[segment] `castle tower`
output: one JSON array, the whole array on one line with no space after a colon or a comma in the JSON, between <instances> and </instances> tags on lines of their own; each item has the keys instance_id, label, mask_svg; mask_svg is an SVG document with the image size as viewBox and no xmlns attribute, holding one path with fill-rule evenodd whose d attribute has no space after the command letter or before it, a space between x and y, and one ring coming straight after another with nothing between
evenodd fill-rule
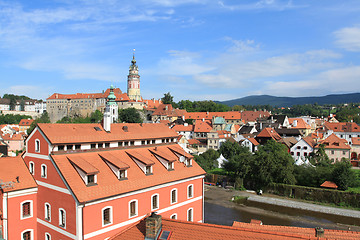
<instances>
[{"instance_id":1,"label":"castle tower","mask_svg":"<svg viewBox=\"0 0 360 240\"><path fill-rule=\"evenodd\" d=\"M118 106L116 102L115 101L116 97L114 93L114 88L111 84L110 88L110 92L107 98L107 101L105 109L104 116L103 126L105 131L110 131L112 122L113 123L116 123L118 120Z\"/></svg>"},{"instance_id":2,"label":"castle tower","mask_svg":"<svg viewBox=\"0 0 360 240\"><path fill-rule=\"evenodd\" d=\"M136 64L135 56L133 53L133 58L131 62L131 64L129 68L128 83L127 93L130 100L133 100L138 101L143 99L141 99L140 90L140 77L138 71L138 67Z\"/></svg>"}]
</instances>

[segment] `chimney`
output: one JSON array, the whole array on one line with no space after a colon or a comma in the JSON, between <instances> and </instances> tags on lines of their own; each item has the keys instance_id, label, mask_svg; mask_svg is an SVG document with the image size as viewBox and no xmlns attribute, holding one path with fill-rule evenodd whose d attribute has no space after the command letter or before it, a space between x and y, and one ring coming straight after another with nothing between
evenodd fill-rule
<instances>
[{"instance_id":1,"label":"chimney","mask_svg":"<svg viewBox=\"0 0 360 240\"><path fill-rule=\"evenodd\" d=\"M315 237L324 237L324 229L320 227L316 227L315 230Z\"/></svg>"},{"instance_id":2,"label":"chimney","mask_svg":"<svg viewBox=\"0 0 360 240\"><path fill-rule=\"evenodd\" d=\"M155 240L157 237L162 227L162 219L161 215L157 215L154 211L150 216L146 218L146 233L145 240Z\"/></svg>"}]
</instances>

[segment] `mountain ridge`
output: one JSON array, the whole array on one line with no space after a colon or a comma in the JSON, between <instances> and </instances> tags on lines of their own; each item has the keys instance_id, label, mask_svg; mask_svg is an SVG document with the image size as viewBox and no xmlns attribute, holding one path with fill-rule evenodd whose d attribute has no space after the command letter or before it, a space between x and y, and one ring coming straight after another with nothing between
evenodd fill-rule
<instances>
[{"instance_id":1,"label":"mountain ridge","mask_svg":"<svg viewBox=\"0 0 360 240\"><path fill-rule=\"evenodd\" d=\"M224 101L216 101L219 103L227 105L231 107L235 105L270 105L274 107L290 107L295 105L312 104L316 103L320 105L329 104L336 104L355 103L360 102L360 93L350 93L346 94L331 94L323 96L299 97L280 97L268 95L252 95L241 98Z\"/></svg>"}]
</instances>

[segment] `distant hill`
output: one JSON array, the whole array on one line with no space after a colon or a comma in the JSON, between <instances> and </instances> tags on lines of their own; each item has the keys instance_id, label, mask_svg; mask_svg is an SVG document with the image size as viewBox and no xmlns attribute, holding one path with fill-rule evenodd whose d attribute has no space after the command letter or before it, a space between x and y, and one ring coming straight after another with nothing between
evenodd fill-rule
<instances>
[{"instance_id":1,"label":"distant hill","mask_svg":"<svg viewBox=\"0 0 360 240\"><path fill-rule=\"evenodd\" d=\"M318 97L279 97L267 95L254 95L232 100L218 102L229 106L240 105L270 105L276 107L290 107L294 105L312 104L316 103L320 105L329 104L357 103L360 103L360 93L353 93L349 94L335 94Z\"/></svg>"}]
</instances>

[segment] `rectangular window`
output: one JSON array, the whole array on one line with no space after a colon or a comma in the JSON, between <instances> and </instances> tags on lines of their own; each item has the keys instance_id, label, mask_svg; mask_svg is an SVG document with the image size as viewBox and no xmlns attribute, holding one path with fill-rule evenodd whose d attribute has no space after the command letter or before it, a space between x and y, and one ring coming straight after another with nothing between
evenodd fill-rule
<instances>
[{"instance_id":1,"label":"rectangular window","mask_svg":"<svg viewBox=\"0 0 360 240\"><path fill-rule=\"evenodd\" d=\"M72 150L73 149L73 145L67 145L67 150Z\"/></svg>"},{"instance_id":2,"label":"rectangular window","mask_svg":"<svg viewBox=\"0 0 360 240\"><path fill-rule=\"evenodd\" d=\"M154 210L158 208L158 195L154 195L152 198L152 210Z\"/></svg>"},{"instance_id":3,"label":"rectangular window","mask_svg":"<svg viewBox=\"0 0 360 240\"><path fill-rule=\"evenodd\" d=\"M98 148L103 148L103 143L98 143Z\"/></svg>"},{"instance_id":4,"label":"rectangular window","mask_svg":"<svg viewBox=\"0 0 360 240\"><path fill-rule=\"evenodd\" d=\"M23 217L27 217L31 216L30 202L25 202L27 203L23 203L22 206L22 215Z\"/></svg>"},{"instance_id":5,"label":"rectangular window","mask_svg":"<svg viewBox=\"0 0 360 240\"><path fill-rule=\"evenodd\" d=\"M91 144L91 149L95 149L96 148L96 144Z\"/></svg>"},{"instance_id":6,"label":"rectangular window","mask_svg":"<svg viewBox=\"0 0 360 240\"><path fill-rule=\"evenodd\" d=\"M95 175L93 174L91 175L87 175L87 176L88 183L86 184L91 184L95 183Z\"/></svg>"},{"instance_id":7,"label":"rectangular window","mask_svg":"<svg viewBox=\"0 0 360 240\"><path fill-rule=\"evenodd\" d=\"M151 169L152 171L151 166L146 166L146 175L147 175L152 173Z\"/></svg>"},{"instance_id":8,"label":"rectangular window","mask_svg":"<svg viewBox=\"0 0 360 240\"><path fill-rule=\"evenodd\" d=\"M80 144L76 144L78 145L75 145L75 150L77 150L81 149L81 145Z\"/></svg>"},{"instance_id":9,"label":"rectangular window","mask_svg":"<svg viewBox=\"0 0 360 240\"><path fill-rule=\"evenodd\" d=\"M105 210L104 208L103 215L103 221L104 225L111 223L110 218L110 208L106 208Z\"/></svg>"},{"instance_id":10,"label":"rectangular window","mask_svg":"<svg viewBox=\"0 0 360 240\"><path fill-rule=\"evenodd\" d=\"M125 179L126 177L126 170L120 170L119 173L119 179Z\"/></svg>"},{"instance_id":11,"label":"rectangular window","mask_svg":"<svg viewBox=\"0 0 360 240\"><path fill-rule=\"evenodd\" d=\"M59 145L58 148L59 152L60 151L64 150L64 145Z\"/></svg>"},{"instance_id":12,"label":"rectangular window","mask_svg":"<svg viewBox=\"0 0 360 240\"><path fill-rule=\"evenodd\" d=\"M29 231L25 232L24 231L22 238L22 240L31 240L31 232Z\"/></svg>"},{"instance_id":13,"label":"rectangular window","mask_svg":"<svg viewBox=\"0 0 360 240\"><path fill-rule=\"evenodd\" d=\"M110 143L105 143L105 148L109 148L110 147Z\"/></svg>"},{"instance_id":14,"label":"rectangular window","mask_svg":"<svg viewBox=\"0 0 360 240\"><path fill-rule=\"evenodd\" d=\"M132 201L130 204L130 217L136 216L137 214L137 209L136 211L137 206L136 205L136 201Z\"/></svg>"},{"instance_id":15,"label":"rectangular window","mask_svg":"<svg viewBox=\"0 0 360 240\"><path fill-rule=\"evenodd\" d=\"M172 204L177 202L177 190L175 189L171 191L171 202Z\"/></svg>"}]
</instances>

